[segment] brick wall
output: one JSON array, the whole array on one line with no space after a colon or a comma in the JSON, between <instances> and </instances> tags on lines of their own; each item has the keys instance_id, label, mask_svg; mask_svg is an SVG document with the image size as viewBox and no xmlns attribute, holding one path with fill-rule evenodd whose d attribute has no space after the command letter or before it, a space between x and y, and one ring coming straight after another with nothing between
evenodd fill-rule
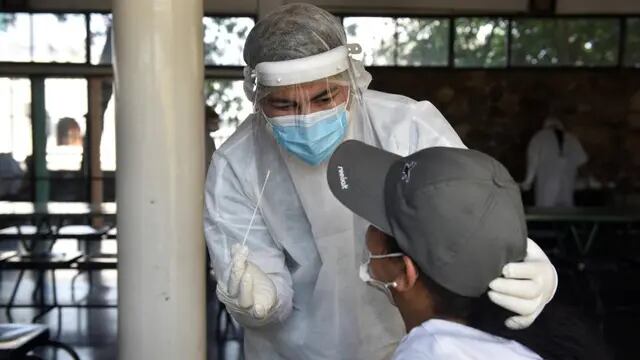
<instances>
[{"instance_id":1,"label":"brick wall","mask_svg":"<svg viewBox=\"0 0 640 360\"><path fill-rule=\"evenodd\" d=\"M370 70L374 79L371 88L382 91L401 94L420 100L429 100L444 114L468 146L488 153L496 157L508 167L516 179L523 179L526 165L525 154L529 139L538 130L549 111L553 111L581 141L591 159L583 171L604 183L615 181L618 193L637 192L640 188L640 71L634 70L571 69L493 70L408 69L375 68Z\"/></svg>"}]
</instances>

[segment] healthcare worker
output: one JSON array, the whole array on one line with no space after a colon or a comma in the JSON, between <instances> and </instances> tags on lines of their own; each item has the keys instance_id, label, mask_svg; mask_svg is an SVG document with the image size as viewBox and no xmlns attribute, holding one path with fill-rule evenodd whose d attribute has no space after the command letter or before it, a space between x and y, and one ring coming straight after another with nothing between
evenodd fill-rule
<instances>
[{"instance_id":1,"label":"healthcare worker","mask_svg":"<svg viewBox=\"0 0 640 360\"><path fill-rule=\"evenodd\" d=\"M528 146L527 155L527 171L525 179L522 185L523 190L530 190L535 179L535 205L539 207L570 207L574 205L573 199L577 172L578 168L587 162L588 158L579 140L573 135L566 131L564 125L557 118L549 117L545 122L543 128L533 136Z\"/></svg>"},{"instance_id":2,"label":"healthcare worker","mask_svg":"<svg viewBox=\"0 0 640 360\"><path fill-rule=\"evenodd\" d=\"M365 252L363 238L369 224L349 211L332 196L326 180L326 163L335 148L346 139L355 139L403 156L423 148L437 146L464 147L463 143L437 109L428 102L417 102L406 97L367 90L371 77L352 56L361 51L357 45L347 45L344 30L338 19L325 11L309 4L291 4L282 7L258 22L248 36L244 49L246 94L254 102L254 112L214 154L206 182L204 228L217 283L217 295L231 314L245 329L244 349L247 359L388 359L404 334L403 321L385 296L362 282L357 274ZM527 327L553 295L557 283L555 271L545 255L527 257L524 262L509 264L504 278L495 281L493 301L522 315L506 320L509 327Z\"/></svg>"}]
</instances>

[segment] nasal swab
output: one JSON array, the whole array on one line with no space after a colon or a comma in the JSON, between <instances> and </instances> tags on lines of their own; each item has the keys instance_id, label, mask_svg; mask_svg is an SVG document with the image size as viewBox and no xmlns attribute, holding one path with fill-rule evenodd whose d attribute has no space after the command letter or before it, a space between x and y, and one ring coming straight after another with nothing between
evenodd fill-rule
<instances>
[{"instance_id":1,"label":"nasal swab","mask_svg":"<svg viewBox=\"0 0 640 360\"><path fill-rule=\"evenodd\" d=\"M245 234L242 244L242 246L245 246L246 241L253 224L256 215L261 202L266 185L270 175L270 170L268 170L266 174L264 182L258 198L257 203L250 221L249 226Z\"/></svg>"}]
</instances>

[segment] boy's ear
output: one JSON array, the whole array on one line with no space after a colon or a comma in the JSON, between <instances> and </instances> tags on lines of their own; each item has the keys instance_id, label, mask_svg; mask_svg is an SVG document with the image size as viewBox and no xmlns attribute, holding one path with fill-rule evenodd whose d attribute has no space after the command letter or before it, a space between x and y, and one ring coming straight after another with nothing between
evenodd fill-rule
<instances>
[{"instance_id":1,"label":"boy's ear","mask_svg":"<svg viewBox=\"0 0 640 360\"><path fill-rule=\"evenodd\" d=\"M394 289L399 292L403 292L408 291L414 288L418 279L419 272L417 267L411 258L405 255L402 258L404 265L403 272L396 277L395 281L397 285Z\"/></svg>"}]
</instances>

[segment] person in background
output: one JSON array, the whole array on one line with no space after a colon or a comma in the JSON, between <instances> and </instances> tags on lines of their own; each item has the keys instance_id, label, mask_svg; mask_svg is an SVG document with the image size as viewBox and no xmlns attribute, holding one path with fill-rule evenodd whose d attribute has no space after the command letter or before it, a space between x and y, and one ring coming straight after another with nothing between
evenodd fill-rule
<instances>
[{"instance_id":1,"label":"person in background","mask_svg":"<svg viewBox=\"0 0 640 360\"><path fill-rule=\"evenodd\" d=\"M515 331L504 327L503 320L512 314L488 300L497 294L490 289L500 287L502 279L493 280L502 274L524 276L516 266L507 264L534 254L527 254L527 228L518 186L503 165L489 156L473 150L439 147L425 149L404 158L351 139L340 145L330 160L327 173L329 185L334 196L348 208L371 223L366 235L367 257L360 267L359 275L362 281L384 293L392 304L396 305L403 319L407 333L392 357L397 360L456 359L460 360L501 359L609 359L604 341L569 311L545 308L540 318L527 329Z\"/></svg>"},{"instance_id":2,"label":"person in background","mask_svg":"<svg viewBox=\"0 0 640 360\"><path fill-rule=\"evenodd\" d=\"M60 119L57 125L57 130L56 137L58 146L83 146L83 136L80 127L78 123L75 119L69 117L65 117Z\"/></svg>"},{"instance_id":3,"label":"person in background","mask_svg":"<svg viewBox=\"0 0 640 360\"><path fill-rule=\"evenodd\" d=\"M18 162L13 157L12 153L0 153L0 200L10 200L17 196L21 188L23 175L23 172Z\"/></svg>"},{"instance_id":4,"label":"person in background","mask_svg":"<svg viewBox=\"0 0 640 360\"><path fill-rule=\"evenodd\" d=\"M543 128L535 134L528 145L527 156L527 170L525 178L522 184L522 189L528 191L535 181L535 207L570 207L574 205L573 198L577 172L578 168L586 163L588 158L579 140L573 135L567 131L561 121L554 117L549 117L545 122Z\"/></svg>"}]
</instances>

